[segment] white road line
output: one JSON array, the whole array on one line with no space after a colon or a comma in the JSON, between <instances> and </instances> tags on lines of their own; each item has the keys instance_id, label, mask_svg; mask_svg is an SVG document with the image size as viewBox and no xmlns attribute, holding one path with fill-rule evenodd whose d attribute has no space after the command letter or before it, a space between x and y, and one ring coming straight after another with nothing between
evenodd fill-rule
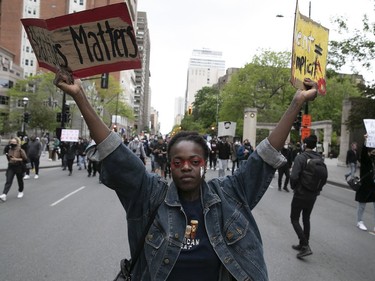
<instances>
[{"instance_id":1,"label":"white road line","mask_svg":"<svg viewBox=\"0 0 375 281\"><path fill-rule=\"evenodd\" d=\"M72 195L73 195L78 192L84 189L86 187L84 186L81 187L74 191L68 194L62 198L55 202L50 205L50 207L52 207L58 204Z\"/></svg>"}]
</instances>

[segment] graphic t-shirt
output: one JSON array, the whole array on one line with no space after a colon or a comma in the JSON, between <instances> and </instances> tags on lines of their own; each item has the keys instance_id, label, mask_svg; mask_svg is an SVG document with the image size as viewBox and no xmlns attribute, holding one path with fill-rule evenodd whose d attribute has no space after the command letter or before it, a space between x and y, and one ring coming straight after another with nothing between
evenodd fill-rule
<instances>
[{"instance_id":1,"label":"graphic t-shirt","mask_svg":"<svg viewBox=\"0 0 375 281\"><path fill-rule=\"evenodd\" d=\"M211 245L209 241L204 222L203 209L200 199L192 202L181 201L184 210L188 220L188 224L186 228L184 240L180 255L167 281L217 281L219 277L220 261Z\"/></svg>"}]
</instances>

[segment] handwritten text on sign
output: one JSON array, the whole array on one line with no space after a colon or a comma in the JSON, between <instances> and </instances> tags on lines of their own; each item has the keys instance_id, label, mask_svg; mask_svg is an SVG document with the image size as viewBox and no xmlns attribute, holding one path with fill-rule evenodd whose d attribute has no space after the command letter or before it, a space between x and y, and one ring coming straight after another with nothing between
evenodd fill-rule
<instances>
[{"instance_id":1,"label":"handwritten text on sign","mask_svg":"<svg viewBox=\"0 0 375 281\"><path fill-rule=\"evenodd\" d=\"M140 68L140 63L135 33L129 17L126 17L130 22L126 22L122 16L98 19L98 15L106 16L108 13L102 13L99 10L108 9L114 10L114 14L119 14L119 7L126 8L125 3L121 3L79 13L72 14L62 17L45 20L34 19L22 20L31 43L40 65L54 71L61 67L70 69L75 76L82 77L100 73L116 71L125 69ZM71 24L69 25L59 26L62 22ZM64 17L70 17L70 20L64 20ZM49 26L53 26L54 29L49 30ZM95 14L94 18L90 17ZM91 13L95 10L99 11ZM82 22L78 22L80 18ZM117 7L115 10L113 6Z\"/></svg>"},{"instance_id":2,"label":"handwritten text on sign","mask_svg":"<svg viewBox=\"0 0 375 281\"><path fill-rule=\"evenodd\" d=\"M304 78L309 78L318 83L318 92L323 95L326 94L326 69L328 49L328 36L329 30L320 25L309 18L300 14L297 7L296 14L294 36L293 35L292 70L292 83L297 88L301 88Z\"/></svg>"}]
</instances>

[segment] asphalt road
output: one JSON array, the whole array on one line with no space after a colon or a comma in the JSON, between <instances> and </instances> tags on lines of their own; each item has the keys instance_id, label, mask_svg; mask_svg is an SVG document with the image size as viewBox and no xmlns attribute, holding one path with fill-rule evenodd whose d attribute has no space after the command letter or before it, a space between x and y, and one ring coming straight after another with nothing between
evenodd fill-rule
<instances>
[{"instance_id":1,"label":"asphalt road","mask_svg":"<svg viewBox=\"0 0 375 281\"><path fill-rule=\"evenodd\" d=\"M6 202L0 204L0 281L7 281L71 281L86 280L95 281L112 280L119 269L119 260L128 253L125 213L114 192L98 182L98 178L87 177L86 170L74 171L71 177L59 168L41 169L39 180L25 180L25 197L17 200L17 184L15 180ZM297 280L314 281L318 280L345 281L359 280L364 281L374 280L375 272L375 235L356 229L356 203L354 199L354 191L327 185L318 199L312 215L311 247L314 254L302 260L295 259L296 252L290 246L298 241L289 220L290 205L292 194L278 191L275 179L261 202L254 208L254 214L263 237L265 256L268 267L270 280L292 281ZM368 227L374 228L373 206L368 204L364 219ZM5 180L5 172L0 172L1 189ZM217 172L209 171L208 178L216 176Z\"/></svg>"}]
</instances>

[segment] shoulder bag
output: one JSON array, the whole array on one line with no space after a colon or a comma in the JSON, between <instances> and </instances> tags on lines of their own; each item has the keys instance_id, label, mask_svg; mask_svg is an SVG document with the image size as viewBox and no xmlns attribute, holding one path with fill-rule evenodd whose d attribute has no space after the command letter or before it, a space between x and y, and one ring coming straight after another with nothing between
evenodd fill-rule
<instances>
[{"instance_id":1,"label":"shoulder bag","mask_svg":"<svg viewBox=\"0 0 375 281\"><path fill-rule=\"evenodd\" d=\"M352 177L348 180L347 181L348 185L355 191L357 192L360 188L362 184L362 180L373 172L372 171L371 169L370 171L366 173L363 177L360 178L356 176L354 177Z\"/></svg>"},{"instance_id":2,"label":"shoulder bag","mask_svg":"<svg viewBox=\"0 0 375 281\"><path fill-rule=\"evenodd\" d=\"M142 239L140 240L138 244L133 258L131 259L122 259L120 263L120 271L117 275L113 281L131 281L132 279L132 271L138 259L144 245L144 242L149 229L155 218L157 211L163 200L157 205L157 206L152 213L149 220L147 225L142 235Z\"/></svg>"}]
</instances>

